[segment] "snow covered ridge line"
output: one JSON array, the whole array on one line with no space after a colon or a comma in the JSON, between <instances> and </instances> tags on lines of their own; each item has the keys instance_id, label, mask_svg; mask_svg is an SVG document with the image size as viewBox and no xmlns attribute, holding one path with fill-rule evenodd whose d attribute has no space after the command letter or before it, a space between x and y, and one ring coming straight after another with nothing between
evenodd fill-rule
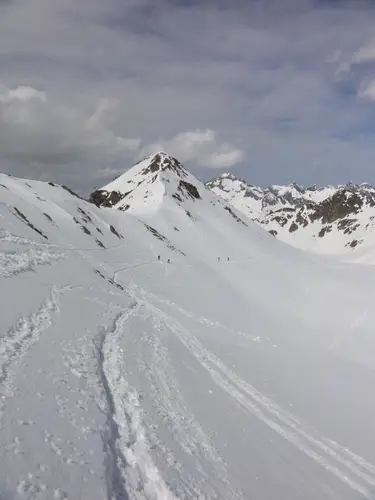
<instances>
[{"instance_id":1,"label":"snow covered ridge line","mask_svg":"<svg viewBox=\"0 0 375 500\"><path fill-rule=\"evenodd\" d=\"M305 188L294 183L287 186L272 186L264 190L249 184L228 173L223 175L207 183L207 187L272 234L283 241L303 249L314 250L320 252L351 254L355 248L366 244L375 230L375 188L367 184L358 185L350 183L341 186L313 187Z\"/></svg>"}]
</instances>

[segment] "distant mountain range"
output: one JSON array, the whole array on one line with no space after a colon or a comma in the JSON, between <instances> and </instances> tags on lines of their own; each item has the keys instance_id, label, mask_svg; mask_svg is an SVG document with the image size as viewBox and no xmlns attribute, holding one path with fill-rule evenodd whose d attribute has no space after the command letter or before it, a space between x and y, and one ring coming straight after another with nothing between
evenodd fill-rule
<instances>
[{"instance_id":1,"label":"distant mountain range","mask_svg":"<svg viewBox=\"0 0 375 500\"><path fill-rule=\"evenodd\" d=\"M303 249L335 254L349 251L362 246L366 247L375 243L374 223L375 217L375 188L367 183L359 185L350 183L345 185L321 187L315 186L305 188L295 183L284 186L274 185L265 190L247 183L231 174L226 173L206 183L206 186L248 217L282 241Z\"/></svg>"}]
</instances>

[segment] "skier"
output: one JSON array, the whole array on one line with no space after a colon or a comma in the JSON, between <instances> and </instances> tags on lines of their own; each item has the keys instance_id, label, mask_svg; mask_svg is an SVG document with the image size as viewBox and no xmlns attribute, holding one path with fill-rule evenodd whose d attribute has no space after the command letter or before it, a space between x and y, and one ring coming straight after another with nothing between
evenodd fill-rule
<instances>
[{"instance_id":1,"label":"skier","mask_svg":"<svg viewBox=\"0 0 375 500\"><path fill-rule=\"evenodd\" d=\"M229 261L229 257L227 257L227 261Z\"/></svg>"},{"instance_id":2,"label":"skier","mask_svg":"<svg viewBox=\"0 0 375 500\"><path fill-rule=\"evenodd\" d=\"M218 257L218 261L220 261L220 257Z\"/></svg>"},{"instance_id":3,"label":"skier","mask_svg":"<svg viewBox=\"0 0 375 500\"><path fill-rule=\"evenodd\" d=\"M158 255L158 261L160 261L160 255Z\"/></svg>"},{"instance_id":4,"label":"skier","mask_svg":"<svg viewBox=\"0 0 375 500\"><path fill-rule=\"evenodd\" d=\"M170 263L171 263L171 260L169 258L167 262Z\"/></svg>"}]
</instances>

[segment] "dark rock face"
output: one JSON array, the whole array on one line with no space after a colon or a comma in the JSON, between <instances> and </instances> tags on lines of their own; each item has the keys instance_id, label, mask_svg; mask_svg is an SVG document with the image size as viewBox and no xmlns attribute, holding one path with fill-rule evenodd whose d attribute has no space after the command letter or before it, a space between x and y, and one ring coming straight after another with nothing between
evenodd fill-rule
<instances>
[{"instance_id":1,"label":"dark rock face","mask_svg":"<svg viewBox=\"0 0 375 500\"><path fill-rule=\"evenodd\" d=\"M224 209L228 212L229 212L232 217L239 223L245 226L247 226L247 225L241 218L237 216L234 212L229 206L225 206Z\"/></svg>"},{"instance_id":2,"label":"dark rock face","mask_svg":"<svg viewBox=\"0 0 375 500\"><path fill-rule=\"evenodd\" d=\"M180 182L179 180L178 190L192 199L201 199L201 197L197 188L192 184L182 180Z\"/></svg>"},{"instance_id":3,"label":"dark rock face","mask_svg":"<svg viewBox=\"0 0 375 500\"><path fill-rule=\"evenodd\" d=\"M301 211L299 211L296 216L296 223L303 227L307 227L309 223L308 219L302 215Z\"/></svg>"},{"instance_id":4,"label":"dark rock face","mask_svg":"<svg viewBox=\"0 0 375 500\"><path fill-rule=\"evenodd\" d=\"M182 201L183 201L181 197L178 193L174 193L172 196L173 198L182 203Z\"/></svg>"},{"instance_id":5,"label":"dark rock face","mask_svg":"<svg viewBox=\"0 0 375 500\"><path fill-rule=\"evenodd\" d=\"M360 244L364 241L363 240L359 240L353 239L353 240L345 245L346 246L348 246L354 249L355 248Z\"/></svg>"},{"instance_id":6,"label":"dark rock face","mask_svg":"<svg viewBox=\"0 0 375 500\"><path fill-rule=\"evenodd\" d=\"M339 221L337 225L338 229L344 232L344 234L350 234L357 229L360 225L357 221L356 219L343 219Z\"/></svg>"},{"instance_id":7,"label":"dark rock face","mask_svg":"<svg viewBox=\"0 0 375 500\"><path fill-rule=\"evenodd\" d=\"M17 207L13 207L13 212L16 217L41 236L46 239L48 239L48 237L39 229L32 223L29 220Z\"/></svg>"},{"instance_id":8,"label":"dark rock face","mask_svg":"<svg viewBox=\"0 0 375 500\"><path fill-rule=\"evenodd\" d=\"M98 246L104 249L105 247L103 243L98 239L95 240L95 241Z\"/></svg>"},{"instance_id":9,"label":"dark rock face","mask_svg":"<svg viewBox=\"0 0 375 500\"><path fill-rule=\"evenodd\" d=\"M146 175L150 173L153 173L170 170L176 173L180 176L187 176L187 173L180 162L176 159L167 155L161 153L157 153L153 158L149 166L142 170L141 174Z\"/></svg>"},{"instance_id":10,"label":"dark rock face","mask_svg":"<svg viewBox=\"0 0 375 500\"><path fill-rule=\"evenodd\" d=\"M330 225L325 225L327 226L323 226L321 230L319 231L318 236L321 238L325 236L325 234L326 234L332 231L332 226Z\"/></svg>"},{"instance_id":11,"label":"dark rock face","mask_svg":"<svg viewBox=\"0 0 375 500\"><path fill-rule=\"evenodd\" d=\"M106 207L111 207L115 205L129 194L131 191L127 193L123 194L117 191L108 192L104 190L97 190L90 194L89 201L99 207L101 206Z\"/></svg>"},{"instance_id":12,"label":"dark rock face","mask_svg":"<svg viewBox=\"0 0 375 500\"><path fill-rule=\"evenodd\" d=\"M90 235L91 235L91 233L85 226L81 225L81 229L85 234Z\"/></svg>"},{"instance_id":13,"label":"dark rock face","mask_svg":"<svg viewBox=\"0 0 375 500\"><path fill-rule=\"evenodd\" d=\"M151 226L145 223L143 223L146 229L151 232L151 234L161 241L165 243L168 248L174 251L179 253L184 256L186 256L186 254L179 249L170 242L170 240L163 235L154 228Z\"/></svg>"},{"instance_id":14,"label":"dark rock face","mask_svg":"<svg viewBox=\"0 0 375 500\"><path fill-rule=\"evenodd\" d=\"M84 199L72 190L66 186L64 185L60 186L66 191L72 195L80 199Z\"/></svg>"},{"instance_id":15,"label":"dark rock face","mask_svg":"<svg viewBox=\"0 0 375 500\"><path fill-rule=\"evenodd\" d=\"M282 227L284 227L288 222L289 218L282 215L277 215L271 219L276 222ZM280 212L280 210L279 210L274 213L276 213Z\"/></svg>"},{"instance_id":16,"label":"dark rock face","mask_svg":"<svg viewBox=\"0 0 375 500\"><path fill-rule=\"evenodd\" d=\"M120 239L123 239L123 236L121 235L120 234L113 225L110 225L110 231Z\"/></svg>"},{"instance_id":17,"label":"dark rock face","mask_svg":"<svg viewBox=\"0 0 375 500\"><path fill-rule=\"evenodd\" d=\"M331 223L350 215L357 214L362 209L364 202L363 198L359 194L354 192L352 193L345 190L340 190L331 197L325 200L318 205L317 206L314 214L312 214L312 220L320 219L324 223Z\"/></svg>"}]
</instances>

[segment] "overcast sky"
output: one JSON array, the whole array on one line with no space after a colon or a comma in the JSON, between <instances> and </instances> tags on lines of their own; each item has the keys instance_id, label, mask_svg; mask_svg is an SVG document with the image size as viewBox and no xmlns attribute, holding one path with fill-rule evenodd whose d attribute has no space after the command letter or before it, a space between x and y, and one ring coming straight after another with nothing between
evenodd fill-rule
<instances>
[{"instance_id":1,"label":"overcast sky","mask_svg":"<svg viewBox=\"0 0 375 500\"><path fill-rule=\"evenodd\" d=\"M375 7L374 2L324 0L0 0L0 170L24 177L57 180L83 192L104 184L146 154L162 149L175 156L204 181L228 170L260 186L295 181L304 184L316 184L375 181Z\"/></svg>"}]
</instances>

